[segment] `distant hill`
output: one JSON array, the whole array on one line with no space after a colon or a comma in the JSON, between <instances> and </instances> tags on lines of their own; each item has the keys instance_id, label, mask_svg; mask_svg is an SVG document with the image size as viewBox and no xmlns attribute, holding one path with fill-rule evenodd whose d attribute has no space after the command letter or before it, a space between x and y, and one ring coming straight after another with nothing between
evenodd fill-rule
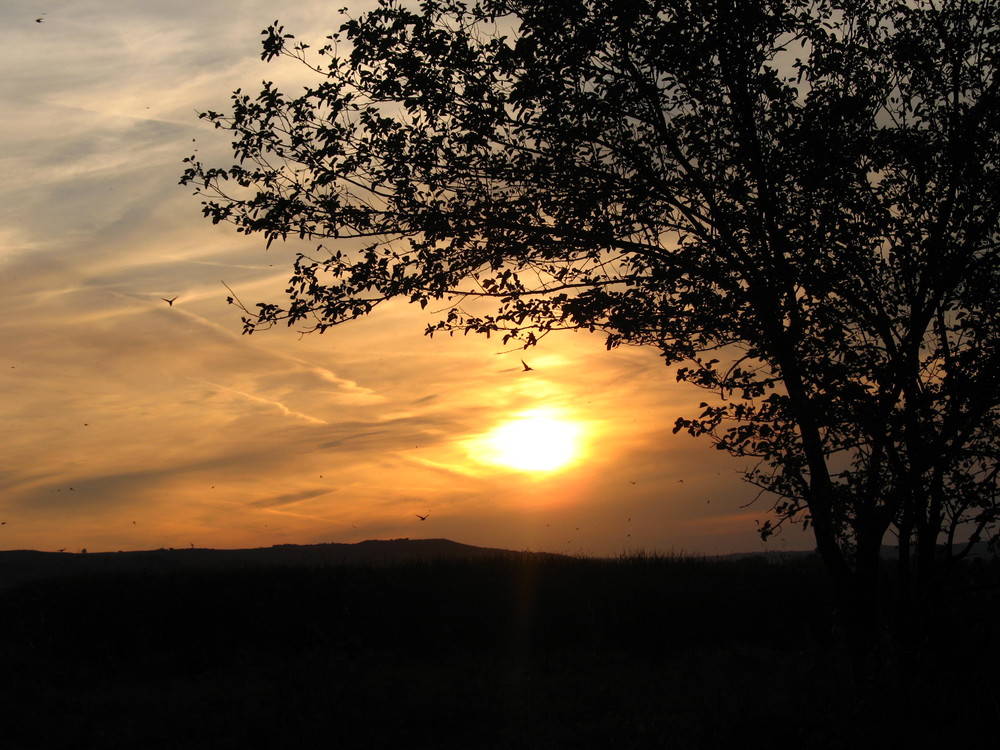
<instances>
[{"instance_id":1,"label":"distant hill","mask_svg":"<svg viewBox=\"0 0 1000 750\"><path fill-rule=\"evenodd\" d=\"M342 565L377 565L419 560L454 559L473 559L500 555L549 554L545 553L518 553L506 550L473 546L444 539L393 539L389 540L369 540L351 544L333 543L306 545L283 544L264 548L242 549L209 549L193 548L91 553L44 552L23 550L0 551L0 588L11 586L25 581L112 572L159 572L194 569L216 570L270 567L316 567Z\"/></svg>"},{"instance_id":2,"label":"distant hill","mask_svg":"<svg viewBox=\"0 0 1000 750\"><path fill-rule=\"evenodd\" d=\"M234 570L279 567L320 567L350 565L389 565L403 562L486 558L501 556L567 558L554 553L522 552L463 544L446 539L403 539L369 540L356 543L327 543L307 545L284 544L261 548L242 549L162 548L154 550L86 553L46 552L26 550L0 551L0 590L27 581L107 573L148 573L178 570ZM815 552L768 550L703 557L704 560L737 561L749 558L762 558L773 564L811 557ZM967 557L971 559L988 558L992 555L986 543L978 543ZM883 546L882 559L895 559L897 555L894 547ZM957 552L965 545L955 545Z\"/></svg>"}]
</instances>

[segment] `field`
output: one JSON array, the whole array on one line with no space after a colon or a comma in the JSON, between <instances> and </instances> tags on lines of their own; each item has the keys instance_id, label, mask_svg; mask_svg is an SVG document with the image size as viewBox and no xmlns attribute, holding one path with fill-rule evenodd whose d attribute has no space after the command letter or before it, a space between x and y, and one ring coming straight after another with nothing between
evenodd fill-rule
<instances>
[{"instance_id":1,"label":"field","mask_svg":"<svg viewBox=\"0 0 1000 750\"><path fill-rule=\"evenodd\" d=\"M473 556L417 557L335 564L304 563L159 566L98 566L21 581L0 592L0 710L5 714L0 739L5 748L333 748L833 748L953 746L995 739L1000 609L995 590L978 584L997 570L980 565L974 593L955 593L936 626L946 649L930 653L920 684L860 691L852 683L823 571L815 558L714 560L637 556L610 561L493 551Z\"/></svg>"}]
</instances>

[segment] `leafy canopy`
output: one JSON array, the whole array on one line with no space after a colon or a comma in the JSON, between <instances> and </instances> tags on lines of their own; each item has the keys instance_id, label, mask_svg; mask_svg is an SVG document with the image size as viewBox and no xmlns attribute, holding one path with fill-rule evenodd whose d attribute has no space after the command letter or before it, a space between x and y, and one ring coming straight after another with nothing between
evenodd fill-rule
<instances>
[{"instance_id":1,"label":"leafy canopy","mask_svg":"<svg viewBox=\"0 0 1000 750\"><path fill-rule=\"evenodd\" d=\"M940 534L980 537L996 527L1000 388L999 223L998 5L957 0L579 0L423 1L416 9L388 0L358 19L349 17L318 51L296 41L276 23L265 31L263 59L292 56L312 72L316 83L291 97L267 82L257 96L236 91L230 112L201 115L232 135L236 165L212 168L192 158L182 180L203 195L205 216L273 241L299 237L317 247L297 257L284 304L262 303L243 319L247 333L282 322L319 331L364 315L388 299L443 303L447 313L426 332L496 333L529 347L555 329L604 331L608 345L655 345L680 379L716 392L697 417L678 420L676 429L709 436L721 450L753 458L746 478L776 497L776 519L762 527L765 537L790 519L812 523L827 564L844 574L873 559L887 529L929 561Z\"/></svg>"}]
</instances>

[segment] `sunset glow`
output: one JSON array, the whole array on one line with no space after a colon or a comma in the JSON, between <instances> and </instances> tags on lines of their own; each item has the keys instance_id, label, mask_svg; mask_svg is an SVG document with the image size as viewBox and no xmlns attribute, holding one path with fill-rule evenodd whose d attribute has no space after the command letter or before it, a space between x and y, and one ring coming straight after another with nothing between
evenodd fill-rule
<instances>
[{"instance_id":1,"label":"sunset glow","mask_svg":"<svg viewBox=\"0 0 1000 750\"><path fill-rule=\"evenodd\" d=\"M676 383L655 348L621 347L608 352L601 332L555 332L528 352L497 338L421 335L444 315L398 298L369 316L319 335L300 335L298 326L243 336L240 310L225 301L232 293L247 304L282 301L296 253L315 253L311 243L272 243L204 220L200 200L178 182L188 156L230 164L230 140L195 113L228 108L233 90L258 91L263 78L292 94L317 81L291 61L261 62L261 31L276 19L305 43L319 43L343 22L335 2L272 0L72 3L60 0L41 9L0 2L0 37L9 53L0 93L6 118L0 136L8 179L0 188L5 219L0 226L0 377L3 450L0 454L0 550L112 552L166 548L229 548L425 537L487 547L614 556L627 549L735 552L760 547L755 525L742 506L757 493L739 480L744 464L671 429L677 417L696 415L704 393ZM375 0L347 0L355 16L377 7Z\"/></svg>"},{"instance_id":2,"label":"sunset glow","mask_svg":"<svg viewBox=\"0 0 1000 750\"><path fill-rule=\"evenodd\" d=\"M514 418L501 423L483 437L480 447L479 460L524 472L551 472L566 468L580 456L583 429L580 424L561 417L556 413L544 410L534 410L519 414Z\"/></svg>"}]
</instances>

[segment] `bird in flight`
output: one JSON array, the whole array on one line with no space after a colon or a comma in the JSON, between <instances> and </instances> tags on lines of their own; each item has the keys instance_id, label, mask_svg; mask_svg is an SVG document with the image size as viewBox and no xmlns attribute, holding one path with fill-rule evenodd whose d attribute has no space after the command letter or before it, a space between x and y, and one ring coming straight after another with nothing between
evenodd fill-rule
<instances>
[{"instance_id":1,"label":"bird in flight","mask_svg":"<svg viewBox=\"0 0 1000 750\"><path fill-rule=\"evenodd\" d=\"M178 299L179 295L171 299L164 298L160 298L164 301L168 303L168 305L172 307L173 304L176 299Z\"/></svg>"},{"instance_id":2,"label":"bird in flight","mask_svg":"<svg viewBox=\"0 0 1000 750\"><path fill-rule=\"evenodd\" d=\"M430 514L429 510L425 515L415 514L418 519L422 521L425 521Z\"/></svg>"},{"instance_id":3,"label":"bird in flight","mask_svg":"<svg viewBox=\"0 0 1000 750\"><path fill-rule=\"evenodd\" d=\"M533 371L535 369L531 367L522 359L521 358L521 362L523 366L523 372Z\"/></svg>"}]
</instances>

